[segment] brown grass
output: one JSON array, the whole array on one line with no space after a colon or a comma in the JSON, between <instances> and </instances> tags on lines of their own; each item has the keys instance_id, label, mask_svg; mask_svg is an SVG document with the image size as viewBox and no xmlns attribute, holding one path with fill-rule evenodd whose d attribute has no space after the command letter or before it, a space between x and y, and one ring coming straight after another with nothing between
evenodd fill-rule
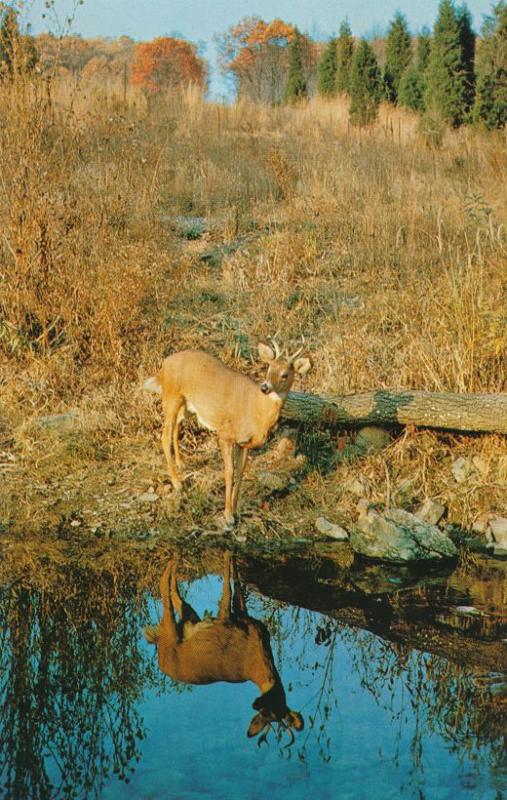
<instances>
[{"instance_id":1,"label":"brown grass","mask_svg":"<svg viewBox=\"0 0 507 800\"><path fill-rule=\"evenodd\" d=\"M307 382L308 391L342 393L382 387L494 392L506 390L507 203L503 189L507 176L505 137L469 129L446 133L441 149L427 147L413 115L383 108L378 125L361 134L347 126L347 108L340 100L274 109L241 103L229 107L206 103L194 90L165 97L148 107L142 95L130 90L125 102L121 87L71 84L23 77L0 84L0 369L0 474L5 477L0 509L1 518L40 528L85 511L97 495L111 498L108 480L130 487L132 495L163 484L164 468L158 448L159 408L137 388L167 352L188 346L205 348L252 375L256 340L279 329L287 341L305 334L316 365ZM451 519L467 526L485 509L505 514L505 440L494 437L471 439L417 433L405 435L381 455L343 466L324 477L314 472L293 495L258 513L260 532L302 530L310 519L297 505L313 503L312 516L350 514L354 500L345 487L351 474L369 479L372 499L385 495L387 469L394 494L408 477L415 480L411 498L397 498L409 508L428 494L445 499ZM152 525L169 516L175 526L203 525L222 499L220 463L213 447L190 431L186 439L193 476L179 510L168 497L157 511L115 510L111 524ZM462 489L453 484L449 465L459 454L480 455L490 463L490 480ZM39 427L39 416L77 409L76 422L70 434Z\"/></svg>"}]
</instances>

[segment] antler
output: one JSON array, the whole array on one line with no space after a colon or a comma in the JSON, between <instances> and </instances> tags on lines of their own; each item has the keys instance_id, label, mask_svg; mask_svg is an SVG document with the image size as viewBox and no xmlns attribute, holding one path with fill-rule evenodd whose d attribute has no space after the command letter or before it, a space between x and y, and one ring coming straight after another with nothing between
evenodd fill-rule
<instances>
[{"instance_id":1,"label":"antler","mask_svg":"<svg viewBox=\"0 0 507 800\"><path fill-rule=\"evenodd\" d=\"M277 359L282 355L281 350L277 342L276 341L276 337L279 333L279 331L277 331L274 335L273 337L268 337L268 340L272 343L275 353L275 359Z\"/></svg>"},{"instance_id":2,"label":"antler","mask_svg":"<svg viewBox=\"0 0 507 800\"><path fill-rule=\"evenodd\" d=\"M294 744L295 740L294 732L292 730L291 726L286 723L282 720L278 720L278 730L275 734L279 743L284 730L289 736L289 742L285 745L285 749L289 748ZM264 743L268 743L267 737L270 730L275 732L272 723L268 721L264 726L258 740L257 744L259 748Z\"/></svg>"},{"instance_id":3,"label":"antler","mask_svg":"<svg viewBox=\"0 0 507 800\"><path fill-rule=\"evenodd\" d=\"M288 356L289 361L292 362L303 352L305 344L305 339L303 335L301 337L302 344L301 347L294 352L292 356Z\"/></svg>"},{"instance_id":4,"label":"antler","mask_svg":"<svg viewBox=\"0 0 507 800\"><path fill-rule=\"evenodd\" d=\"M262 743L267 743L267 737L269 730L273 731L274 730L272 724L268 720L264 726L257 742L258 747L260 747Z\"/></svg>"}]
</instances>

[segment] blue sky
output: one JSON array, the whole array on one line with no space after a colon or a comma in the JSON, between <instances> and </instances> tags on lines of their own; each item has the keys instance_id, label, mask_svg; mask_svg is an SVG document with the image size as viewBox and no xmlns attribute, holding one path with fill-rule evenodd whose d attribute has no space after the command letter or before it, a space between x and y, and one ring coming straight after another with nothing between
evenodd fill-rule
<instances>
[{"instance_id":1,"label":"blue sky","mask_svg":"<svg viewBox=\"0 0 507 800\"><path fill-rule=\"evenodd\" d=\"M71 0L55 0L54 5L60 24L64 24L67 16L73 15L72 31L86 37L100 36L111 37L127 35L137 40L149 40L157 36L180 34L191 41L207 43L206 57L214 64L213 34L221 32L244 17L256 15L268 21L278 17L294 24L317 39L324 39L337 30L341 21L348 17L354 35L361 36L383 31L397 10L405 14L412 31L416 32L424 25L432 27L440 0L335 0L224 0L122 0L85 0L81 6ZM25 15L35 34L49 29L58 32L53 11L43 19L45 0L32 0ZM466 3L472 13L476 29L480 27L483 15L491 12L492 3L482 0L470 0ZM218 93L221 87L216 78L212 76L212 93Z\"/></svg>"}]
</instances>

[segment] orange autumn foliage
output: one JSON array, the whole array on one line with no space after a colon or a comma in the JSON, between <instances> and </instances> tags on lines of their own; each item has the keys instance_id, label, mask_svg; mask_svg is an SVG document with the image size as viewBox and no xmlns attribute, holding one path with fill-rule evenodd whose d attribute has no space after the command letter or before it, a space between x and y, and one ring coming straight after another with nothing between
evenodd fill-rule
<instances>
[{"instance_id":1,"label":"orange autumn foliage","mask_svg":"<svg viewBox=\"0 0 507 800\"><path fill-rule=\"evenodd\" d=\"M228 62L228 68L239 74L243 69L247 69L262 53L265 49L271 45L283 48L290 42L294 35L295 30L294 26L277 19L268 24L262 19L254 17L244 19L237 25L230 28L224 55Z\"/></svg>"},{"instance_id":2,"label":"orange autumn foliage","mask_svg":"<svg viewBox=\"0 0 507 800\"><path fill-rule=\"evenodd\" d=\"M206 82L206 69L204 61L197 56L193 45L186 41L169 37L159 37L150 42L140 44L136 47L134 60L131 67L131 75L132 83L153 94L163 90L187 85L192 83L204 89Z\"/></svg>"}]
</instances>

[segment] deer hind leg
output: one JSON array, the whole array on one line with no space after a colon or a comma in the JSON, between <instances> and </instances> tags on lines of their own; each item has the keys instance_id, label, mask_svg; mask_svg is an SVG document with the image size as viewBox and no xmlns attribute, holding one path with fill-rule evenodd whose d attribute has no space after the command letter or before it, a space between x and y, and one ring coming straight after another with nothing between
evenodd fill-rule
<instances>
[{"instance_id":1,"label":"deer hind leg","mask_svg":"<svg viewBox=\"0 0 507 800\"><path fill-rule=\"evenodd\" d=\"M232 494L232 511L234 515L236 513L241 484L248 457L248 450L246 447L242 447L238 445L234 445L234 459L235 463L234 470L234 484Z\"/></svg>"},{"instance_id":2,"label":"deer hind leg","mask_svg":"<svg viewBox=\"0 0 507 800\"><path fill-rule=\"evenodd\" d=\"M164 423L162 435L162 445L166 458L168 473L172 484L175 490L181 489L182 484L178 471L181 465L181 461L177 442L175 447L175 439L178 433L178 424L181 418L180 412L181 412L184 402L181 397L164 399ZM173 460L173 448L176 459L176 466Z\"/></svg>"}]
</instances>

